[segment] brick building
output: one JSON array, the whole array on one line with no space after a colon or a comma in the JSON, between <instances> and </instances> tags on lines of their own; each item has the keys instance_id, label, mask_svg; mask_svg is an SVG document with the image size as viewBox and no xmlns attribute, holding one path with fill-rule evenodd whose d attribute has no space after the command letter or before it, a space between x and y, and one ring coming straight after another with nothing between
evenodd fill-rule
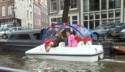
<instances>
[{"instance_id":1,"label":"brick building","mask_svg":"<svg viewBox=\"0 0 125 72\"><path fill-rule=\"evenodd\" d=\"M48 20L48 12L46 0L0 0L0 24L11 24L17 26L23 26L33 28L31 29L45 28L49 25Z\"/></svg>"},{"instance_id":2,"label":"brick building","mask_svg":"<svg viewBox=\"0 0 125 72\"><path fill-rule=\"evenodd\" d=\"M5 0L0 0L0 25L6 25L4 24L9 25L20 26L21 24L21 23L20 19L16 18L15 17L15 13L14 8L15 10L14 4L14 0L9 0L11 1Z\"/></svg>"}]
</instances>

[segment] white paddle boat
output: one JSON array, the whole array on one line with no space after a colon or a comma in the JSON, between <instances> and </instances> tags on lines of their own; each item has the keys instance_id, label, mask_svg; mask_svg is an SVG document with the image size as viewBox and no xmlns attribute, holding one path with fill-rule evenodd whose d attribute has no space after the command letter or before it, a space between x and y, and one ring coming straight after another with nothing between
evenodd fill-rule
<instances>
[{"instance_id":1,"label":"white paddle boat","mask_svg":"<svg viewBox=\"0 0 125 72\"><path fill-rule=\"evenodd\" d=\"M86 28L83 26L76 24L69 24L60 23L56 24L52 24L52 26L48 27L44 33L42 37L42 45L36 47L25 52L25 54L29 57L35 57L39 58L52 59L62 60L71 61L77 61L92 62L99 61L97 60L103 59L104 52L103 49L102 45L93 45L92 43L92 39L88 37L88 35L93 37L94 39L94 36L91 31L90 31ZM62 31L66 28L73 28L71 29L75 31L75 32L78 37L76 37L76 40L78 40L78 46L76 47L67 47L65 46L65 42L60 42L58 46L57 47L53 47L48 51L50 52L46 52L45 47L46 41L51 42L53 38L54 40L55 33L60 31L61 32L66 33Z\"/></svg>"}]
</instances>

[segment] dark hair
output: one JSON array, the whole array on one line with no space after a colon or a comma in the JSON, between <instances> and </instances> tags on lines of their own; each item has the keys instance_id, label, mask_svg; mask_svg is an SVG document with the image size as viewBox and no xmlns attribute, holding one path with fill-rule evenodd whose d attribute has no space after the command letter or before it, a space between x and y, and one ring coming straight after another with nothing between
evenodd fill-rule
<instances>
[{"instance_id":1,"label":"dark hair","mask_svg":"<svg viewBox=\"0 0 125 72\"><path fill-rule=\"evenodd\" d=\"M74 34L71 30L70 33L70 34Z\"/></svg>"}]
</instances>

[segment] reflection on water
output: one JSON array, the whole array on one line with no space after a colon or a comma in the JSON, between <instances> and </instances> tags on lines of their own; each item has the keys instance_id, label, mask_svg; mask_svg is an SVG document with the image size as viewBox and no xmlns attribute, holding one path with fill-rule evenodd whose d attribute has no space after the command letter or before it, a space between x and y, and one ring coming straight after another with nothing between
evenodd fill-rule
<instances>
[{"instance_id":1,"label":"reflection on water","mask_svg":"<svg viewBox=\"0 0 125 72\"><path fill-rule=\"evenodd\" d=\"M15 52L1 51L0 54L0 66L5 67L20 69L27 70L27 71L40 72L124 72L125 70L125 57L123 56L117 56L107 57L104 59L100 61L92 63L82 62L76 62L66 61L54 60L50 60L35 58L28 58L28 57L24 55L24 53Z\"/></svg>"}]
</instances>

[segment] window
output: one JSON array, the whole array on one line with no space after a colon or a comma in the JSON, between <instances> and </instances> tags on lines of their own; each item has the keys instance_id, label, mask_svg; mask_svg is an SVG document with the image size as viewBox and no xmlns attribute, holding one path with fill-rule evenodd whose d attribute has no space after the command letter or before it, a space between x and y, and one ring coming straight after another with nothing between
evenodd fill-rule
<instances>
[{"instance_id":1,"label":"window","mask_svg":"<svg viewBox=\"0 0 125 72\"><path fill-rule=\"evenodd\" d=\"M102 24L106 24L107 22L107 20L102 20Z\"/></svg>"},{"instance_id":2,"label":"window","mask_svg":"<svg viewBox=\"0 0 125 72\"><path fill-rule=\"evenodd\" d=\"M100 1L101 0L89 0L90 5L89 3L90 6L89 7L90 11L94 11L99 10L100 5L99 7Z\"/></svg>"},{"instance_id":3,"label":"window","mask_svg":"<svg viewBox=\"0 0 125 72\"><path fill-rule=\"evenodd\" d=\"M61 22L62 20L61 16L60 18L57 18L57 22Z\"/></svg>"},{"instance_id":4,"label":"window","mask_svg":"<svg viewBox=\"0 0 125 72\"><path fill-rule=\"evenodd\" d=\"M95 28L94 27L94 22L93 21L89 21L90 30L91 29Z\"/></svg>"},{"instance_id":5,"label":"window","mask_svg":"<svg viewBox=\"0 0 125 72\"><path fill-rule=\"evenodd\" d=\"M84 21L84 25L87 29L88 27L88 21Z\"/></svg>"},{"instance_id":6,"label":"window","mask_svg":"<svg viewBox=\"0 0 125 72\"><path fill-rule=\"evenodd\" d=\"M113 11L110 11L109 14L109 18L113 18Z\"/></svg>"},{"instance_id":7,"label":"window","mask_svg":"<svg viewBox=\"0 0 125 72\"><path fill-rule=\"evenodd\" d=\"M121 6L121 0L116 0L115 5L116 8L120 8Z\"/></svg>"},{"instance_id":8,"label":"window","mask_svg":"<svg viewBox=\"0 0 125 72\"><path fill-rule=\"evenodd\" d=\"M106 10L107 0L102 0L101 3L101 8L102 10Z\"/></svg>"},{"instance_id":9,"label":"window","mask_svg":"<svg viewBox=\"0 0 125 72\"><path fill-rule=\"evenodd\" d=\"M84 12L87 12L89 10L88 7L88 1L90 0L85 0L83 1L84 7L83 5L84 9Z\"/></svg>"},{"instance_id":10,"label":"window","mask_svg":"<svg viewBox=\"0 0 125 72\"><path fill-rule=\"evenodd\" d=\"M114 22L113 19L108 20L109 23L113 23Z\"/></svg>"},{"instance_id":11,"label":"window","mask_svg":"<svg viewBox=\"0 0 125 72\"><path fill-rule=\"evenodd\" d=\"M109 9L110 9L114 8L114 0L109 0Z\"/></svg>"},{"instance_id":12,"label":"window","mask_svg":"<svg viewBox=\"0 0 125 72\"><path fill-rule=\"evenodd\" d=\"M30 36L27 34L14 34L10 36L10 40L30 40Z\"/></svg>"},{"instance_id":13,"label":"window","mask_svg":"<svg viewBox=\"0 0 125 72\"><path fill-rule=\"evenodd\" d=\"M118 8L122 7L121 6L121 0L109 0L109 9Z\"/></svg>"},{"instance_id":14,"label":"window","mask_svg":"<svg viewBox=\"0 0 125 72\"><path fill-rule=\"evenodd\" d=\"M100 18L100 14L101 13L97 12L95 14L95 19L99 19Z\"/></svg>"},{"instance_id":15,"label":"window","mask_svg":"<svg viewBox=\"0 0 125 72\"><path fill-rule=\"evenodd\" d=\"M9 6L8 9L8 15L12 15L12 6Z\"/></svg>"},{"instance_id":16,"label":"window","mask_svg":"<svg viewBox=\"0 0 125 72\"><path fill-rule=\"evenodd\" d=\"M56 0L51 0L51 11L56 11L57 7L56 8L57 4L56 6Z\"/></svg>"},{"instance_id":17,"label":"window","mask_svg":"<svg viewBox=\"0 0 125 72\"><path fill-rule=\"evenodd\" d=\"M120 17L121 13L119 11L117 12L116 10L115 15L115 17Z\"/></svg>"},{"instance_id":18,"label":"window","mask_svg":"<svg viewBox=\"0 0 125 72\"><path fill-rule=\"evenodd\" d=\"M71 8L77 8L77 0L71 0L70 5L71 3Z\"/></svg>"},{"instance_id":19,"label":"window","mask_svg":"<svg viewBox=\"0 0 125 72\"><path fill-rule=\"evenodd\" d=\"M32 19L32 12L30 12L30 19Z\"/></svg>"},{"instance_id":20,"label":"window","mask_svg":"<svg viewBox=\"0 0 125 72\"><path fill-rule=\"evenodd\" d=\"M84 16L84 20L88 20L88 16Z\"/></svg>"},{"instance_id":21,"label":"window","mask_svg":"<svg viewBox=\"0 0 125 72\"><path fill-rule=\"evenodd\" d=\"M4 2L6 0L1 0L1 2Z\"/></svg>"},{"instance_id":22,"label":"window","mask_svg":"<svg viewBox=\"0 0 125 72\"><path fill-rule=\"evenodd\" d=\"M29 10L27 10L27 19L29 19Z\"/></svg>"},{"instance_id":23,"label":"window","mask_svg":"<svg viewBox=\"0 0 125 72\"><path fill-rule=\"evenodd\" d=\"M40 40L42 36L41 37L40 33L35 33L37 34L33 34L36 40Z\"/></svg>"},{"instance_id":24,"label":"window","mask_svg":"<svg viewBox=\"0 0 125 72\"><path fill-rule=\"evenodd\" d=\"M57 21L56 18L52 18L51 21L52 22L56 22Z\"/></svg>"},{"instance_id":25,"label":"window","mask_svg":"<svg viewBox=\"0 0 125 72\"><path fill-rule=\"evenodd\" d=\"M72 16L72 22L73 24L77 24L78 23L77 20L77 16Z\"/></svg>"},{"instance_id":26,"label":"window","mask_svg":"<svg viewBox=\"0 0 125 72\"><path fill-rule=\"evenodd\" d=\"M64 0L60 0L61 10L65 9L64 8Z\"/></svg>"},{"instance_id":27,"label":"window","mask_svg":"<svg viewBox=\"0 0 125 72\"><path fill-rule=\"evenodd\" d=\"M115 21L116 23L120 23L120 19L115 19Z\"/></svg>"},{"instance_id":28,"label":"window","mask_svg":"<svg viewBox=\"0 0 125 72\"><path fill-rule=\"evenodd\" d=\"M94 19L94 18L93 14L90 14L89 16L90 20L93 19Z\"/></svg>"},{"instance_id":29,"label":"window","mask_svg":"<svg viewBox=\"0 0 125 72\"><path fill-rule=\"evenodd\" d=\"M102 18L107 18L107 13L105 12L102 13Z\"/></svg>"},{"instance_id":30,"label":"window","mask_svg":"<svg viewBox=\"0 0 125 72\"><path fill-rule=\"evenodd\" d=\"M6 16L6 11L4 10L6 10L4 5L3 7L2 5L2 16Z\"/></svg>"},{"instance_id":31,"label":"window","mask_svg":"<svg viewBox=\"0 0 125 72\"><path fill-rule=\"evenodd\" d=\"M99 27L99 20L96 20L95 23L95 29L98 25Z\"/></svg>"}]
</instances>

